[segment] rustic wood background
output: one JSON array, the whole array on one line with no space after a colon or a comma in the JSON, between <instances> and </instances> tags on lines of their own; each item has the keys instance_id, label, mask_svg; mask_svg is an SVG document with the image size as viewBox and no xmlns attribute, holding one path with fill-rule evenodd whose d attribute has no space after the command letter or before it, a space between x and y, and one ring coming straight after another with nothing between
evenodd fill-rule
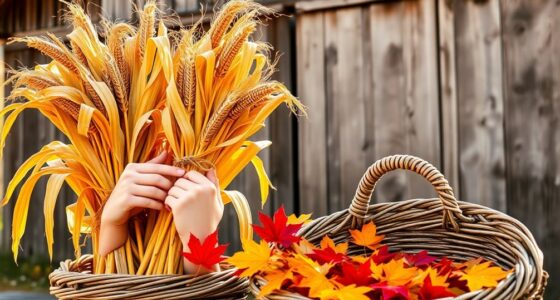
<instances>
[{"instance_id":1,"label":"rustic wood background","mask_svg":"<svg viewBox=\"0 0 560 300\"><path fill-rule=\"evenodd\" d=\"M560 255L560 225L555 218L560 212L560 55L560 4L554 0L419 0L409 1L331 0L297 1L264 1L286 15L270 21L259 30L259 38L270 42L282 55L277 76L309 107L309 118L297 120L284 109L274 114L257 138L273 140L273 146L262 155L276 190L263 210L268 213L283 203L289 212L312 212L316 217L348 207L360 177L369 164L386 155L397 153L414 154L432 162L444 172L461 200L479 203L505 212L520 220L530 228L545 253L545 264L551 278L546 299L559 299ZM62 20L62 4L57 1L20 0L16 1L0 1L2 37L41 34L49 30L62 36L69 32ZM15 126L4 151L3 182L7 181L24 159L50 140L62 138L44 118L33 112L26 112ZM386 177L377 189L374 202L390 201L435 195L429 185L417 176L398 172ZM33 194L30 222L23 242L22 256L44 255L46 251L44 241L41 192ZM67 191L57 207L55 259L72 257L72 250L65 224L64 206L74 200ZM133 12L133 6L127 1L96 0L86 3L94 17L100 13L111 19L125 19ZM2 48L3 59L9 66L18 67L46 61L43 57L18 45L7 45ZM212 1L162 1L162 6L176 10L183 24L191 24L203 3L207 8L207 16L211 18ZM254 218L260 209L255 172L249 168L234 182L233 187L245 193L252 203ZM238 248L236 218L233 208L227 207L220 238L232 243L231 251ZM0 248L7 252L9 248L12 203L3 209L3 227L0 231Z\"/></svg>"}]
</instances>

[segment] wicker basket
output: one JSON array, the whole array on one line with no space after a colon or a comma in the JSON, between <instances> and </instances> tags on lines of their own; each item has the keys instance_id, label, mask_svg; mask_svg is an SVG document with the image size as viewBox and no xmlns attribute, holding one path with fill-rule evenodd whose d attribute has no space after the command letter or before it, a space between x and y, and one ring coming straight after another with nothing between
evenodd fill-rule
<instances>
[{"instance_id":1,"label":"wicker basket","mask_svg":"<svg viewBox=\"0 0 560 300\"><path fill-rule=\"evenodd\" d=\"M454 299L542 299L548 276L543 269L543 256L532 235L525 226L508 215L480 205L457 201L447 181L436 168L424 160L409 155L395 155L378 160L367 171L360 181L356 194L349 208L315 220L302 228L298 234L308 239L311 243L318 244L324 235L328 234L336 242L348 241L350 237L348 230L373 220L377 226L378 233L386 235L384 241L392 250L416 252L427 249L431 255L444 256L461 261L477 257L484 257L507 269L515 268L514 272L492 289L474 291L460 296ZM411 170L426 178L437 191L439 198L409 200L396 203L383 203L368 205L376 183L384 174L397 169ZM301 295L283 291L277 291L267 296L268 299L310 299ZM256 295L265 282L262 277L256 277L251 279L251 289ZM352 254L363 253L363 247L353 247L352 243L348 251Z\"/></svg>"},{"instance_id":2,"label":"wicker basket","mask_svg":"<svg viewBox=\"0 0 560 300\"><path fill-rule=\"evenodd\" d=\"M248 280L234 276L235 269L223 264L223 271L198 276L186 275L141 275L143 276L116 274L92 274L93 259L92 255L85 255L74 261L68 260L61 262L60 268L49 274L50 284L50 293L60 299L158 299L245 299L249 292L249 284Z\"/></svg>"}]
</instances>

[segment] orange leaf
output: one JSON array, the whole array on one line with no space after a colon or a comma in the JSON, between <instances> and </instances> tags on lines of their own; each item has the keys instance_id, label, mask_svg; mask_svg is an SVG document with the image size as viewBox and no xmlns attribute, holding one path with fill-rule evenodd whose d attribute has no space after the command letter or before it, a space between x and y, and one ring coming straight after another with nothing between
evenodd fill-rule
<instances>
[{"instance_id":1,"label":"orange leaf","mask_svg":"<svg viewBox=\"0 0 560 300\"><path fill-rule=\"evenodd\" d=\"M361 230L349 230L352 236L355 244L358 245L367 247L371 249L376 249L379 245L379 244L383 239L385 235L376 236L376 226L372 221L362 226Z\"/></svg>"},{"instance_id":2,"label":"orange leaf","mask_svg":"<svg viewBox=\"0 0 560 300\"><path fill-rule=\"evenodd\" d=\"M329 248L333 249L335 253L344 254L346 254L348 247L348 243L341 243L337 245L335 245L334 241L327 236L324 236L320 243L321 250L325 250L325 249Z\"/></svg>"},{"instance_id":3,"label":"orange leaf","mask_svg":"<svg viewBox=\"0 0 560 300\"><path fill-rule=\"evenodd\" d=\"M280 271L275 271L267 273L264 277L267 281L267 284L262 287L259 294L259 298L264 297L269 294L276 290L280 289L284 281L289 279L289 280L293 279L293 273L289 270L278 270Z\"/></svg>"},{"instance_id":4,"label":"orange leaf","mask_svg":"<svg viewBox=\"0 0 560 300\"><path fill-rule=\"evenodd\" d=\"M362 286L358 287L354 284L346 286L343 286L337 289L323 290L319 296L321 300L329 300L333 299L344 300L367 300L370 298L366 294L372 290L371 288Z\"/></svg>"},{"instance_id":5,"label":"orange leaf","mask_svg":"<svg viewBox=\"0 0 560 300\"><path fill-rule=\"evenodd\" d=\"M464 272L461 279L467 281L467 285L471 291L475 291L484 288L489 288L496 287L499 281L505 278L510 272L504 270L497 266L491 267L491 262L485 262L481 264L475 264L468 267Z\"/></svg>"},{"instance_id":6,"label":"orange leaf","mask_svg":"<svg viewBox=\"0 0 560 300\"><path fill-rule=\"evenodd\" d=\"M326 276L332 266L331 264L325 264L321 265L312 260L307 257L298 254L288 260L291 270L298 273L303 277L297 286L309 288L309 297L320 297L321 291L335 288L335 284L329 280Z\"/></svg>"},{"instance_id":7,"label":"orange leaf","mask_svg":"<svg viewBox=\"0 0 560 300\"><path fill-rule=\"evenodd\" d=\"M414 267L406 268L404 259L400 259L398 260L392 260L387 263L382 265L384 275L381 279L382 281L387 283L387 285L392 286L405 286L416 276L418 269Z\"/></svg>"}]
</instances>

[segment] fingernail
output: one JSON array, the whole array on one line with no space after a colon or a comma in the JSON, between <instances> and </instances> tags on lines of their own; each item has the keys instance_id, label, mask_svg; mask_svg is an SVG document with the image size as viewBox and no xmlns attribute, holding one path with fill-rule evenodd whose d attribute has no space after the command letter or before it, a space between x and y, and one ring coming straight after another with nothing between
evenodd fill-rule
<instances>
[{"instance_id":1,"label":"fingernail","mask_svg":"<svg viewBox=\"0 0 560 300\"><path fill-rule=\"evenodd\" d=\"M177 175L179 176L183 176L185 174L185 170L181 169L177 169Z\"/></svg>"},{"instance_id":2,"label":"fingernail","mask_svg":"<svg viewBox=\"0 0 560 300\"><path fill-rule=\"evenodd\" d=\"M171 208L167 205L165 205L166 210L170 212L171 210Z\"/></svg>"}]
</instances>

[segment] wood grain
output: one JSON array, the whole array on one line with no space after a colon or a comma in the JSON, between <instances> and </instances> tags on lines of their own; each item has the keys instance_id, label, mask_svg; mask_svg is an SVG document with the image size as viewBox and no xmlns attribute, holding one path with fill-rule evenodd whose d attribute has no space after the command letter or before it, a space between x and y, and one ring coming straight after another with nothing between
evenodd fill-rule
<instances>
[{"instance_id":1,"label":"wood grain","mask_svg":"<svg viewBox=\"0 0 560 300\"><path fill-rule=\"evenodd\" d=\"M327 214L327 159L326 152L327 146L326 133L327 127L325 94L324 37L325 32L324 15L320 13L311 13L304 16L298 16L296 26L297 50L297 83L298 97L307 107L310 113L308 117L298 122L299 134L299 152L298 165L300 182L299 186L300 212L313 212L313 216L321 216Z\"/></svg>"},{"instance_id":2,"label":"wood grain","mask_svg":"<svg viewBox=\"0 0 560 300\"><path fill-rule=\"evenodd\" d=\"M459 156L461 188L460 200L481 204L504 212L506 208L505 175L504 131L502 79L502 48L500 34L501 27L499 3L494 1L480 3L457 1L454 8L456 29L457 79L461 84L457 88L459 144L460 152Z\"/></svg>"},{"instance_id":3,"label":"wood grain","mask_svg":"<svg viewBox=\"0 0 560 300\"><path fill-rule=\"evenodd\" d=\"M373 104L374 127L367 130L374 145L374 157L378 159L388 155L401 153L414 155L425 158L436 166L440 167L440 130L439 117L437 53L435 41L436 32L435 19L435 6L430 1L403 1L370 6L371 50L373 90L371 97ZM376 190L376 201L394 201L436 195L428 183L419 177L401 172L393 172L387 176Z\"/></svg>"},{"instance_id":4,"label":"wood grain","mask_svg":"<svg viewBox=\"0 0 560 300\"><path fill-rule=\"evenodd\" d=\"M545 299L560 299L560 289L556 283L560 280L560 262L557 258L560 251L560 224L557 219L560 208L560 154L560 65L557 58L560 47L560 34L558 30L560 9L556 1L531 1L510 0L501 2L504 63L505 99L504 105L506 117L505 124L505 135L507 190L507 212L528 226L531 230L544 253L546 270L550 272L549 286Z\"/></svg>"}]
</instances>

